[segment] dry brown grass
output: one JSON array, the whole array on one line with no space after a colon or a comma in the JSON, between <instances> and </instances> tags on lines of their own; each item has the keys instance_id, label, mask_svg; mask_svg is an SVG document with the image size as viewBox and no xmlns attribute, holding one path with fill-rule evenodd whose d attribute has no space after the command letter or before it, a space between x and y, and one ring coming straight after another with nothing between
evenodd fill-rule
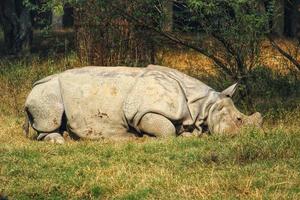
<instances>
[{"instance_id":1,"label":"dry brown grass","mask_svg":"<svg viewBox=\"0 0 300 200\"><path fill-rule=\"evenodd\" d=\"M194 51L175 50L173 51L169 50L167 51L162 51L157 54L157 58L160 63L165 66L169 66L173 67L182 71L193 73L193 74L198 75L214 76L218 73L214 66L213 62L206 57Z\"/></svg>"},{"instance_id":2,"label":"dry brown grass","mask_svg":"<svg viewBox=\"0 0 300 200\"><path fill-rule=\"evenodd\" d=\"M178 50L171 50L169 49L164 51L160 51L157 56L158 61L163 65L167 66L171 66L177 69L199 75L214 76L218 75L218 72L212 61L206 57L194 51L190 51L177 49ZM283 56L275 49L273 48L268 40L264 40L261 47L259 61L260 65L271 69L282 74L287 74L296 70L292 63ZM279 38L275 40L278 45L283 49L296 58L300 63L300 47L296 40L289 39L285 39Z\"/></svg>"},{"instance_id":3,"label":"dry brown grass","mask_svg":"<svg viewBox=\"0 0 300 200\"><path fill-rule=\"evenodd\" d=\"M295 71L295 66L287 59L280 54L276 49L272 48L272 47L269 41L265 41L262 43L261 54L260 63L265 66L277 71L281 73L287 74L287 73ZM300 62L300 47L298 42L293 39L289 39L277 38L275 41L280 47L291 55L295 58Z\"/></svg>"}]
</instances>

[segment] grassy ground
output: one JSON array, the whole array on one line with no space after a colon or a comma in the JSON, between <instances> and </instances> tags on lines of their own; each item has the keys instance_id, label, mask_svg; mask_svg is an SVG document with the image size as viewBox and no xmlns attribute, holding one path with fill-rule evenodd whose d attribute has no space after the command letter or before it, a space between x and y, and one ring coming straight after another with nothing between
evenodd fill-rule
<instances>
[{"instance_id":1,"label":"grassy ground","mask_svg":"<svg viewBox=\"0 0 300 200\"><path fill-rule=\"evenodd\" d=\"M245 130L238 136L233 137L219 136L208 136L200 138L178 138L165 140L149 138L141 138L127 142L97 141L68 141L64 146L33 141L23 137L21 127L23 121L22 109L26 96L30 90L33 82L47 75L82 65L73 55L67 57L42 60L38 58L33 58L29 60L0 60L0 193L11 199L300 199L300 86L299 79L294 74L284 75L259 67L255 72L258 78L253 83L255 109L264 113L265 119L264 130ZM224 83L218 84L215 80L204 78L211 84L220 89ZM191 74L196 70L184 70Z\"/></svg>"},{"instance_id":2,"label":"grassy ground","mask_svg":"<svg viewBox=\"0 0 300 200\"><path fill-rule=\"evenodd\" d=\"M139 139L129 142L91 141L69 142L65 145L57 145L27 140L21 134L15 119L4 119L0 124L5 124L5 128L1 128L0 149L0 189L11 199L236 199L300 199L300 159L299 155L300 149L300 131L279 129L269 130L264 133L252 130L246 131L238 137L215 136L199 138L178 138L167 140L145 139Z\"/></svg>"}]
</instances>

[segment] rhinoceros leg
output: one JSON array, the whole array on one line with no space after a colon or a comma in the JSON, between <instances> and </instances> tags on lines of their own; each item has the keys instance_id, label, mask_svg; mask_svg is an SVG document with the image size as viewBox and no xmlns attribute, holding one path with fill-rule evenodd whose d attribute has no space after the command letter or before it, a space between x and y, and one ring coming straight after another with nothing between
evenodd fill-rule
<instances>
[{"instance_id":1,"label":"rhinoceros leg","mask_svg":"<svg viewBox=\"0 0 300 200\"><path fill-rule=\"evenodd\" d=\"M53 77L48 79L44 82L38 83L40 84L35 85L28 97L25 104L25 110L31 125L35 130L39 133L38 140L43 140L41 139L48 140L54 140L54 136L58 139L57 132L62 128L62 124L64 109L60 91L59 83L57 77ZM45 136L49 134L49 137Z\"/></svg>"},{"instance_id":2,"label":"rhinoceros leg","mask_svg":"<svg viewBox=\"0 0 300 200\"><path fill-rule=\"evenodd\" d=\"M150 135L153 135L157 137L165 137L176 136L176 130L174 126L170 120L161 115L153 113L148 113L144 115L141 120L138 127L141 131L146 133Z\"/></svg>"}]
</instances>

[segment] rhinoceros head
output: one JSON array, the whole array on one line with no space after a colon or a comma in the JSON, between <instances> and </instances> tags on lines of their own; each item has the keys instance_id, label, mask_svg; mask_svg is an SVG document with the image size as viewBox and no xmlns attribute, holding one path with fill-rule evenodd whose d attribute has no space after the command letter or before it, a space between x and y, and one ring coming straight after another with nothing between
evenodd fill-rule
<instances>
[{"instance_id":1,"label":"rhinoceros head","mask_svg":"<svg viewBox=\"0 0 300 200\"><path fill-rule=\"evenodd\" d=\"M236 133L242 128L246 126L253 126L260 127L262 123L262 119L261 114L257 112L249 116L242 113L236 108L231 98L237 88L237 84L234 84L220 93L218 100L213 104L209 110L207 121L208 126L210 133L223 133L227 134Z\"/></svg>"}]
</instances>

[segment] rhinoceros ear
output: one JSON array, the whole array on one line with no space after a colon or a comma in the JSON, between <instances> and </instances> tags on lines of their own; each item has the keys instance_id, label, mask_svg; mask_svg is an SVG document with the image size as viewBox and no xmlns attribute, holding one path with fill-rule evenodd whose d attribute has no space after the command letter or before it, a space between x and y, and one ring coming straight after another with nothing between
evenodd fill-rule
<instances>
[{"instance_id":1,"label":"rhinoceros ear","mask_svg":"<svg viewBox=\"0 0 300 200\"><path fill-rule=\"evenodd\" d=\"M234 84L223 91L221 93L227 96L228 97L232 97L237 88L238 84L239 83L236 83Z\"/></svg>"}]
</instances>

